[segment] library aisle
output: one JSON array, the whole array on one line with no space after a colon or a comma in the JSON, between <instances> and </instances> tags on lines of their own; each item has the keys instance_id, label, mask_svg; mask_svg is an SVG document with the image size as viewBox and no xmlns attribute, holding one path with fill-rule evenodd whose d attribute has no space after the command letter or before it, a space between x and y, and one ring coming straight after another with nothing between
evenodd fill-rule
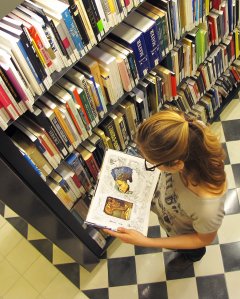
<instances>
[{"instance_id":1,"label":"library aisle","mask_svg":"<svg viewBox=\"0 0 240 299\"><path fill-rule=\"evenodd\" d=\"M28 225L12 211L0 204L0 256L0 298L9 299L82 299L86 298L95 299L180 299L239 299L240 261L240 159L239 151L240 145L240 99L235 99L225 108L218 121L213 124L213 129L221 133L221 141L228 154L225 162L227 175L229 183L225 208L226 215L217 237L213 244L207 248L207 252L202 261L191 264L183 263L176 253L168 250L144 249L130 245L122 244L117 240L112 244L98 266L90 274L82 268L32 227ZM160 228L155 214L151 214L149 234L156 237L165 235Z\"/></svg>"}]
</instances>

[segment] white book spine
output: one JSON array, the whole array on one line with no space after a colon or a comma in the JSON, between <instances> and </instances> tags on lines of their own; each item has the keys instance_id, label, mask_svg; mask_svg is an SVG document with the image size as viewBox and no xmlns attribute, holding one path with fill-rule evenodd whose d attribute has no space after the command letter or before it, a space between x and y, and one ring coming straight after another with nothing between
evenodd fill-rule
<instances>
[{"instance_id":1,"label":"white book spine","mask_svg":"<svg viewBox=\"0 0 240 299\"><path fill-rule=\"evenodd\" d=\"M2 130L6 130L8 127L7 123L3 120L2 116L0 114L0 126Z\"/></svg>"},{"instance_id":2,"label":"white book spine","mask_svg":"<svg viewBox=\"0 0 240 299\"><path fill-rule=\"evenodd\" d=\"M68 125L68 127L71 132L73 136L75 141L73 143L73 147L76 149L81 142L82 140L79 133L78 132L69 114L66 109L66 111L64 111L63 116L65 120L65 121Z\"/></svg>"},{"instance_id":3,"label":"white book spine","mask_svg":"<svg viewBox=\"0 0 240 299\"><path fill-rule=\"evenodd\" d=\"M108 32L110 28L106 18L105 13L103 9L102 5L100 1L95 1L95 3L97 7L98 12L103 23L105 33L107 33Z\"/></svg>"}]
</instances>

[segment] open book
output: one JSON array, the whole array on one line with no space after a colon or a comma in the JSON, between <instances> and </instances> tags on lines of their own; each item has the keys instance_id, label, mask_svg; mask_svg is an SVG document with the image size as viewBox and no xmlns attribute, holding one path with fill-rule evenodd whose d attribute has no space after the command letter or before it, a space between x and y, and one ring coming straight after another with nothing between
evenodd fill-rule
<instances>
[{"instance_id":1,"label":"open book","mask_svg":"<svg viewBox=\"0 0 240 299\"><path fill-rule=\"evenodd\" d=\"M86 223L95 226L108 228L116 231L118 227L122 227L134 229L146 235L147 235L150 207L151 201L156 187L160 172L157 168L155 171L146 171L145 168L144 159L113 150L109 149L106 152L100 174L98 183L95 194L92 200L86 220Z\"/></svg>"}]
</instances>

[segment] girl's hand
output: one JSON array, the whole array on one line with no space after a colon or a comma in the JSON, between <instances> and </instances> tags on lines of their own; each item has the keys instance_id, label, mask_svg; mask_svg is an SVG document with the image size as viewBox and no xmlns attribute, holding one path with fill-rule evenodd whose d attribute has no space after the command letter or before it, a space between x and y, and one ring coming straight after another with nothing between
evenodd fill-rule
<instances>
[{"instance_id":1,"label":"girl's hand","mask_svg":"<svg viewBox=\"0 0 240 299\"><path fill-rule=\"evenodd\" d=\"M108 229L104 229L104 232L114 237L115 237L119 238L122 242L131 244L139 246L146 246L147 248L147 242L148 238L146 237L141 233L137 231L132 229L128 229L120 227L121 228L118 228L117 232Z\"/></svg>"}]
</instances>

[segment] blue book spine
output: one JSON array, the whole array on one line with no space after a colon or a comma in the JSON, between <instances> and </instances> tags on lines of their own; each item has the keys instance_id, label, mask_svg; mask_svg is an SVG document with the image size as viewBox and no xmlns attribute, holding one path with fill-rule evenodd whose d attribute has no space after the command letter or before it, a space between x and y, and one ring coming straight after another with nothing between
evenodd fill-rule
<instances>
[{"instance_id":1,"label":"blue book spine","mask_svg":"<svg viewBox=\"0 0 240 299\"><path fill-rule=\"evenodd\" d=\"M70 34L72 38L74 44L79 52L84 48L82 41L79 34L78 35L78 30L70 13L68 9L66 9L62 14L63 19Z\"/></svg>"},{"instance_id":2,"label":"blue book spine","mask_svg":"<svg viewBox=\"0 0 240 299\"><path fill-rule=\"evenodd\" d=\"M199 20L199 5L197 4L199 4L198 0L195 0L195 9L196 7L195 12L195 21L198 22ZM194 0L193 1L194 3Z\"/></svg>"},{"instance_id":3,"label":"blue book spine","mask_svg":"<svg viewBox=\"0 0 240 299\"><path fill-rule=\"evenodd\" d=\"M22 151L20 149L20 151L24 158L34 170L37 174L45 180L44 176L37 166L36 165L29 156Z\"/></svg>"},{"instance_id":4,"label":"blue book spine","mask_svg":"<svg viewBox=\"0 0 240 299\"><path fill-rule=\"evenodd\" d=\"M147 53L146 46L143 35L142 33L131 45L129 42L129 45L132 49L134 53L136 63L139 75L140 80L141 79L149 72L150 68L148 57Z\"/></svg>"},{"instance_id":5,"label":"blue book spine","mask_svg":"<svg viewBox=\"0 0 240 299\"><path fill-rule=\"evenodd\" d=\"M32 73L38 84L42 84L42 82L38 76L38 75L31 62L29 57L26 52L20 40L17 42L17 46L18 46L28 65L32 72Z\"/></svg>"},{"instance_id":6,"label":"blue book spine","mask_svg":"<svg viewBox=\"0 0 240 299\"><path fill-rule=\"evenodd\" d=\"M90 80L93 82L95 90L96 90L96 92L98 99L99 105L96 106L96 108L98 112L103 112L101 111L105 112L104 111L101 101L101 98L97 87L96 84L95 80L93 76L90 76Z\"/></svg>"},{"instance_id":7,"label":"blue book spine","mask_svg":"<svg viewBox=\"0 0 240 299\"><path fill-rule=\"evenodd\" d=\"M203 11L203 0L199 0L199 18L201 22L203 15L203 13L202 15Z\"/></svg>"},{"instance_id":8,"label":"blue book spine","mask_svg":"<svg viewBox=\"0 0 240 299\"><path fill-rule=\"evenodd\" d=\"M149 30L144 33L144 38L146 46L149 62L150 67L151 69L158 65L160 61L159 50L159 40L158 38L157 27L155 23Z\"/></svg>"},{"instance_id":9,"label":"blue book spine","mask_svg":"<svg viewBox=\"0 0 240 299\"><path fill-rule=\"evenodd\" d=\"M229 31L231 32L233 29L233 7L232 3L233 5L232 1L233 2L232 0L228 0L228 6L229 22Z\"/></svg>"}]
</instances>

